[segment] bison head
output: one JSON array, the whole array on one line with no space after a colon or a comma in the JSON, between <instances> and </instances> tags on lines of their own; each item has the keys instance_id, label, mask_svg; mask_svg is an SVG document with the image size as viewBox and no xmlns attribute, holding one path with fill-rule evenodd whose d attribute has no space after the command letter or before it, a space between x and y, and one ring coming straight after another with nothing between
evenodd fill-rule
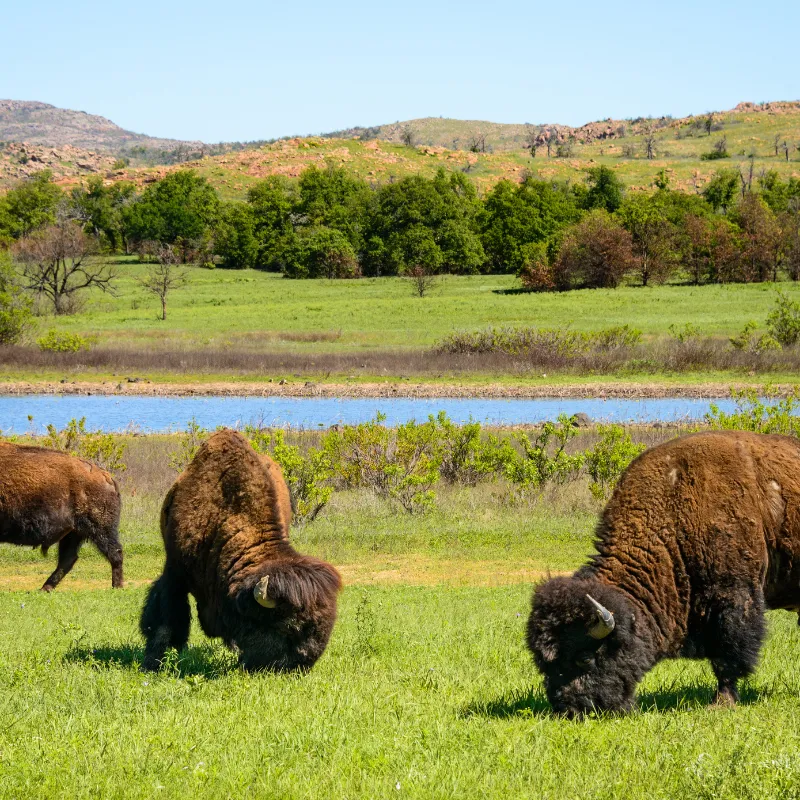
<instances>
[{"instance_id":1,"label":"bison head","mask_svg":"<svg viewBox=\"0 0 800 800\"><path fill-rule=\"evenodd\" d=\"M635 608L623 591L593 579L572 577L551 579L538 587L534 592L532 609L528 624L527 639L537 666L543 674L547 696L555 712L573 717L596 711L626 711L633 705L637 683L653 663L652 648L641 624L637 624Z\"/></svg>"},{"instance_id":2,"label":"bison head","mask_svg":"<svg viewBox=\"0 0 800 800\"><path fill-rule=\"evenodd\" d=\"M280 672L310 669L326 649L335 621L337 594L341 587L340 577L333 567L315 559L300 557L296 559L266 564L259 574L251 576L236 589L226 616L229 642L239 651L239 663L249 671L268 670Z\"/></svg>"}]
</instances>

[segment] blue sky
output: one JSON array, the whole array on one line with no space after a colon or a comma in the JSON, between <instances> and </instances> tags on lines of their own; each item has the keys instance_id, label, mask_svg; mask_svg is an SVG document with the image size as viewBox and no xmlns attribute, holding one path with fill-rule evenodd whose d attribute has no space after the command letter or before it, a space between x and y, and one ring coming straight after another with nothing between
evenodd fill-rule
<instances>
[{"instance_id":1,"label":"blue sky","mask_svg":"<svg viewBox=\"0 0 800 800\"><path fill-rule=\"evenodd\" d=\"M38 100L106 116L123 127L153 135L207 141L260 139L429 116L516 122L577 124L606 117L698 113L729 108L738 102L800 98L800 72L796 61L800 3L769 5L739 2L605 2L451 3L411 0L404 3L356 2L182 2L144 0L135 4L93 0L17 2L0 11L1 50L0 98Z\"/></svg>"}]
</instances>

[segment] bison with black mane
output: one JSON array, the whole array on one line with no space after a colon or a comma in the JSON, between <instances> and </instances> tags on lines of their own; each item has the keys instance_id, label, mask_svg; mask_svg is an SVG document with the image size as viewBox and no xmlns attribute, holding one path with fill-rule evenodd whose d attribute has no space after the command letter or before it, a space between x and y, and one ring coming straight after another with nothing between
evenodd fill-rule
<instances>
[{"instance_id":1,"label":"bison with black mane","mask_svg":"<svg viewBox=\"0 0 800 800\"><path fill-rule=\"evenodd\" d=\"M210 437L167 494L161 511L161 529L167 555L163 573L149 590L139 625L147 640L144 668L158 669L168 648L182 649L187 643L190 625L189 592L195 597L200 625L209 637L219 637L239 654L239 662L246 670L309 670L324 651L335 623L337 596L342 584L336 570L325 562L296 553L288 538L291 511L288 492L279 467L266 456L258 457L244 437L234 431L222 430Z\"/></svg>"},{"instance_id":2,"label":"bison with black mane","mask_svg":"<svg viewBox=\"0 0 800 800\"><path fill-rule=\"evenodd\" d=\"M626 711L633 705L637 683L660 659L680 657L709 658L718 682L717 703L734 704L738 699L737 682L754 670L765 633L764 609L800 610L800 442L790 437L728 431L699 433L679 438L646 451L628 467L603 513L597 529L597 554L571 577L554 577L535 588L527 636L536 664L543 673L547 695L555 711L574 717L592 711Z\"/></svg>"}]
</instances>

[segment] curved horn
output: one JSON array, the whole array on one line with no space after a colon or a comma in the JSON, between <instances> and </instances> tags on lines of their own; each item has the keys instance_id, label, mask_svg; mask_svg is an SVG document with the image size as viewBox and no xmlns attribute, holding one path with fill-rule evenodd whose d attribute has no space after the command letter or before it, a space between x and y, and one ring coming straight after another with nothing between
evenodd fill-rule
<instances>
[{"instance_id":1,"label":"curved horn","mask_svg":"<svg viewBox=\"0 0 800 800\"><path fill-rule=\"evenodd\" d=\"M606 608L592 597L587 594L586 596L594 608L598 618L598 622L591 627L588 632L591 637L598 640L606 637L612 633L615 628L615 621L613 613Z\"/></svg>"},{"instance_id":2,"label":"curved horn","mask_svg":"<svg viewBox=\"0 0 800 800\"><path fill-rule=\"evenodd\" d=\"M259 580L253 591L254 598L259 605L266 608L275 608L277 604L275 601L268 597L267 593L269 580L269 575L266 575Z\"/></svg>"}]
</instances>

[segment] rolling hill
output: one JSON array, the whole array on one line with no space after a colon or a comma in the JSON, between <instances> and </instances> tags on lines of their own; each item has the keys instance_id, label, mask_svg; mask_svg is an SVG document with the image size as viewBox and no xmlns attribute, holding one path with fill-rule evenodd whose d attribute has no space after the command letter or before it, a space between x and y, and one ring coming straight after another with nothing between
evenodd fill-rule
<instances>
[{"instance_id":1,"label":"rolling hill","mask_svg":"<svg viewBox=\"0 0 800 800\"><path fill-rule=\"evenodd\" d=\"M615 170L626 185L635 190L648 190L661 170L675 188L698 192L714 172L723 167L753 171L755 176L768 169L800 178L800 102L742 103L730 111L679 119L669 117L595 121L582 126L508 124L435 118L420 119L369 128L354 128L320 136L285 139L259 145L230 144L216 154L201 142L180 142L130 133L104 118L38 103L0 101L0 184L6 185L41 169L50 169L62 185L74 185L90 174L101 174L108 180L131 180L142 186L176 168L191 167L206 177L226 199L241 198L257 180L276 174L294 178L310 164L340 166L373 183L395 180L409 174L432 175L439 167L466 172L483 191L502 178L518 180L530 173L544 180L583 180L587 168L603 164ZM178 154L173 165L122 164L117 158L136 149ZM700 158L724 138L729 158L711 161ZM647 140L651 142L652 158L647 158Z\"/></svg>"}]
</instances>

